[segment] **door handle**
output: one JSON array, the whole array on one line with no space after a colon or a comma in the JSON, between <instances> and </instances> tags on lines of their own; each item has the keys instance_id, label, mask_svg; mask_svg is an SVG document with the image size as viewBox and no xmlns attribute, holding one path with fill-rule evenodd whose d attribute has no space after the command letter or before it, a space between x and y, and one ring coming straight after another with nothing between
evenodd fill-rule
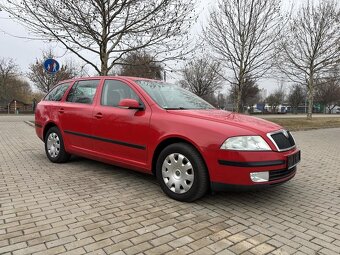
<instances>
[{"instance_id":1,"label":"door handle","mask_svg":"<svg viewBox=\"0 0 340 255\"><path fill-rule=\"evenodd\" d=\"M59 113L62 113L60 114L64 113L64 108L60 108L59 111Z\"/></svg>"},{"instance_id":2,"label":"door handle","mask_svg":"<svg viewBox=\"0 0 340 255\"><path fill-rule=\"evenodd\" d=\"M95 118L100 119L103 117L103 114L99 112L99 114L98 112L95 116Z\"/></svg>"}]
</instances>

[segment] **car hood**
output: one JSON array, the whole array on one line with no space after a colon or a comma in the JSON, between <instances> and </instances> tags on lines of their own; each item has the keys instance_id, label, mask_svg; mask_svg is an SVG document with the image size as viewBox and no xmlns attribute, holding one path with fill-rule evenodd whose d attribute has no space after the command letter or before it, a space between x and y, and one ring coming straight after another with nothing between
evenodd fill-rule
<instances>
[{"instance_id":1,"label":"car hood","mask_svg":"<svg viewBox=\"0 0 340 255\"><path fill-rule=\"evenodd\" d=\"M247 115L231 112L220 110L168 110L169 113L177 115L185 116L202 119L215 122L223 123L248 130L253 132L260 133L267 133L271 132L276 131L283 128L281 126L269 121L259 118L254 117Z\"/></svg>"}]
</instances>

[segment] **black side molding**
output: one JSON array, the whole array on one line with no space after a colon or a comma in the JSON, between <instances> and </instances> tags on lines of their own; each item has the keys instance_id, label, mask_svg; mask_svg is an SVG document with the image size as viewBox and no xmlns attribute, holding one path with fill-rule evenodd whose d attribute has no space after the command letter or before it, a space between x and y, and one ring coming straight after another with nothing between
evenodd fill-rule
<instances>
[{"instance_id":1,"label":"black side molding","mask_svg":"<svg viewBox=\"0 0 340 255\"><path fill-rule=\"evenodd\" d=\"M238 162L222 160L218 160L218 163L221 165L229 166L246 167L260 167L273 166L282 165L286 163L284 160L266 161L248 162Z\"/></svg>"},{"instance_id":2,"label":"black side molding","mask_svg":"<svg viewBox=\"0 0 340 255\"><path fill-rule=\"evenodd\" d=\"M99 137L87 134L76 132L65 130L64 131L65 133L78 136L84 137L101 141L111 143L116 144L133 148L138 149L145 150L146 148L146 146L134 144L124 142L120 141L113 140L106 138Z\"/></svg>"}]
</instances>

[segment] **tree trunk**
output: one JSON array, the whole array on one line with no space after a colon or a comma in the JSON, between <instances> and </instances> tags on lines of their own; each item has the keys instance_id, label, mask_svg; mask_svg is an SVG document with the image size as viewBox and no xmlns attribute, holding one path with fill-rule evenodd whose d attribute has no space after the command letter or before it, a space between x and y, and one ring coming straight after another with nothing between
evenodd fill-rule
<instances>
[{"instance_id":1,"label":"tree trunk","mask_svg":"<svg viewBox=\"0 0 340 255\"><path fill-rule=\"evenodd\" d=\"M108 74L108 61L109 57L108 48L108 43L107 34L108 36L107 29L107 19L108 13L104 10L102 15L102 29L101 38L100 51L101 69L100 76L107 76Z\"/></svg>"},{"instance_id":2,"label":"tree trunk","mask_svg":"<svg viewBox=\"0 0 340 255\"><path fill-rule=\"evenodd\" d=\"M242 111L241 101L242 95L242 88L241 86L238 90L236 102L236 112L241 113Z\"/></svg>"},{"instance_id":3,"label":"tree trunk","mask_svg":"<svg viewBox=\"0 0 340 255\"><path fill-rule=\"evenodd\" d=\"M100 56L101 62L101 71L99 75L102 76L107 76L108 74L108 52L107 54L106 49L105 49L101 51L101 58Z\"/></svg>"},{"instance_id":4,"label":"tree trunk","mask_svg":"<svg viewBox=\"0 0 340 255\"><path fill-rule=\"evenodd\" d=\"M236 102L236 111L237 113L241 113L243 112L242 105L242 96L244 83L244 79L241 75L241 70L240 72L239 82L238 86Z\"/></svg>"},{"instance_id":5,"label":"tree trunk","mask_svg":"<svg viewBox=\"0 0 340 255\"><path fill-rule=\"evenodd\" d=\"M101 76L107 76L108 75L108 71L107 60L106 62L102 62L101 67L100 77Z\"/></svg>"},{"instance_id":6,"label":"tree trunk","mask_svg":"<svg viewBox=\"0 0 340 255\"><path fill-rule=\"evenodd\" d=\"M312 120L313 103L314 91L313 75L311 74L308 81L308 105L307 118L308 120Z\"/></svg>"}]
</instances>

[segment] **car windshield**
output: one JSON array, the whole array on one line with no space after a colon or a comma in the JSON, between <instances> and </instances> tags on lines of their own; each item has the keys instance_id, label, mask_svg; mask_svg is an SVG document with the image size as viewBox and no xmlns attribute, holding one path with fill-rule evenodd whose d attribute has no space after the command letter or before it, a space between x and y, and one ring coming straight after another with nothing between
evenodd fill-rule
<instances>
[{"instance_id":1,"label":"car windshield","mask_svg":"<svg viewBox=\"0 0 340 255\"><path fill-rule=\"evenodd\" d=\"M214 109L214 107L196 95L182 88L177 85L172 84L163 82L152 81L140 80L135 81L143 88L159 106L165 109L172 110L200 109Z\"/></svg>"}]
</instances>

